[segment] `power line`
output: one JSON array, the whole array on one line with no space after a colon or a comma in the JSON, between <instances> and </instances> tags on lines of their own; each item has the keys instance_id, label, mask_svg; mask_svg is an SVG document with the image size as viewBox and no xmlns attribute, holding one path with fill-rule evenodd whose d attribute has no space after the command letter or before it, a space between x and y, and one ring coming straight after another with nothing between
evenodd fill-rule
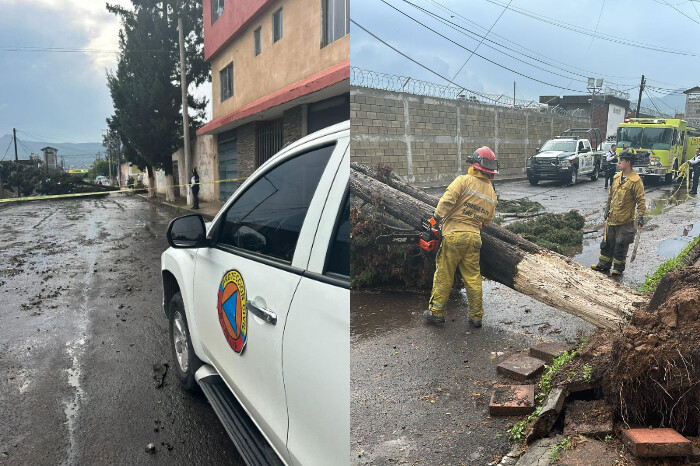
<instances>
[{"instance_id":1,"label":"power line","mask_svg":"<svg viewBox=\"0 0 700 466\"><path fill-rule=\"evenodd\" d=\"M424 25L428 29L459 47L471 52L475 55L499 67L523 77L549 86L574 92L583 93L582 91L577 90L549 83L527 75L507 67L481 55L467 48L429 27ZM374 34L362 26L358 24L355 20L351 19L350 21L357 26L388 47L417 64L447 81L465 90L465 88L455 83L449 79L409 57Z\"/></svg>"},{"instance_id":2,"label":"power line","mask_svg":"<svg viewBox=\"0 0 700 466\"><path fill-rule=\"evenodd\" d=\"M610 35L598 33L594 34L583 28L574 25L536 14L530 11L511 6L508 6L497 0L484 0L488 2L510 10L533 19L564 29L581 34L590 36L616 43L654 51L678 55L700 57L700 53L691 52L671 49L640 42L636 42Z\"/></svg>"},{"instance_id":3,"label":"power line","mask_svg":"<svg viewBox=\"0 0 700 466\"><path fill-rule=\"evenodd\" d=\"M44 136L38 136L27 132L23 130L16 130L30 137L29 138L37 142L48 143L45 141L53 140L55 144L68 144L72 145L83 144L94 144L92 143L81 143L62 141L56 141L57 138L53 138ZM74 151L83 151L89 153L94 153L94 151L89 150L85 149L81 149L73 148ZM98 143L97 141L93 143Z\"/></svg>"},{"instance_id":4,"label":"power line","mask_svg":"<svg viewBox=\"0 0 700 466\"><path fill-rule=\"evenodd\" d=\"M482 38L482 41L490 42L507 50L512 51L535 61L572 75L587 79L589 75L585 75L564 69L542 60L498 43L465 28L419 6L414 4L407 0L402 0L405 2L424 13L443 23L452 29L464 35L470 36L471 35ZM569 84L564 88L568 88L575 79L549 70L528 62L516 56L511 55L495 48L487 44L484 45L500 53L523 63L551 74L565 78L570 80ZM421 22L412 17L406 13L388 4L392 8L430 30L430 28ZM617 82L612 84L620 85ZM379 0L385 3L385 0Z\"/></svg>"},{"instance_id":5,"label":"power line","mask_svg":"<svg viewBox=\"0 0 700 466\"><path fill-rule=\"evenodd\" d=\"M681 14L697 24L700 24L698 21L692 18L685 13L678 9L673 5L669 3L665 0L663 0L665 4L669 6Z\"/></svg>"},{"instance_id":6,"label":"power line","mask_svg":"<svg viewBox=\"0 0 700 466\"><path fill-rule=\"evenodd\" d=\"M501 12L498 17L493 23L489 29L481 40L477 45L474 50L476 51L486 38L496 24L507 10L505 7ZM457 72L452 79L455 79L466 65L470 59L474 55L473 51L467 58L466 60ZM508 7L512 2L512 0L509 0Z\"/></svg>"},{"instance_id":7,"label":"power line","mask_svg":"<svg viewBox=\"0 0 700 466\"><path fill-rule=\"evenodd\" d=\"M658 114L663 115L663 113L659 111L649 93L648 90L645 90L645 92L651 103L654 107Z\"/></svg>"},{"instance_id":8,"label":"power line","mask_svg":"<svg viewBox=\"0 0 700 466\"><path fill-rule=\"evenodd\" d=\"M11 147L13 140L14 139L10 139L10 140L7 147L2 159L0 159L0 161L4 161L6 157L10 147Z\"/></svg>"},{"instance_id":9,"label":"power line","mask_svg":"<svg viewBox=\"0 0 700 466\"><path fill-rule=\"evenodd\" d=\"M491 35L499 38L521 49L542 57L555 63L565 66L567 70L570 69L575 69L589 74L592 74L606 78L610 78L636 80L637 76L622 76L612 75L600 72L592 72L592 70L580 68L541 54L518 43L514 42L503 36L501 36L493 32ZM480 29L484 29L483 27L457 12L441 4L435 0L426 0L449 14L475 26ZM413 4L405 0L406 3ZM421 8L419 7L413 5L417 8ZM550 66L555 66L550 64Z\"/></svg>"}]
</instances>

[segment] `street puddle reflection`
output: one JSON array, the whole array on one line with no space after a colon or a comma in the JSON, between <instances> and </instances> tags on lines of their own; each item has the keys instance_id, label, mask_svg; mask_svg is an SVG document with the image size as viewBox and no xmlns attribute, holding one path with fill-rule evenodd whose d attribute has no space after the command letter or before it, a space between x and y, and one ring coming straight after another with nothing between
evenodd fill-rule
<instances>
[{"instance_id":1,"label":"street puddle reflection","mask_svg":"<svg viewBox=\"0 0 700 466\"><path fill-rule=\"evenodd\" d=\"M678 228L676 237L665 240L660 243L657 250L657 254L665 258L671 258L676 256L698 236L700 235L700 223L693 224L689 224Z\"/></svg>"},{"instance_id":2,"label":"street puddle reflection","mask_svg":"<svg viewBox=\"0 0 700 466\"><path fill-rule=\"evenodd\" d=\"M423 294L402 292L391 292L379 293L352 291L351 296L351 338L371 337L390 330L412 326L420 319L420 315L428 305L428 296Z\"/></svg>"}]
</instances>

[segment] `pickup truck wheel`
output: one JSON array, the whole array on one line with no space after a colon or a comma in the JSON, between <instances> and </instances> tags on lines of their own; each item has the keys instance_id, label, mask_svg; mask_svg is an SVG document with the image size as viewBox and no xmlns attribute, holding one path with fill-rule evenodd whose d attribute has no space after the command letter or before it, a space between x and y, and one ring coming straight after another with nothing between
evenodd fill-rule
<instances>
[{"instance_id":1,"label":"pickup truck wheel","mask_svg":"<svg viewBox=\"0 0 700 466\"><path fill-rule=\"evenodd\" d=\"M591 181L595 181L598 179L599 175L599 167L597 164L594 166L594 170L592 174L591 175Z\"/></svg>"},{"instance_id":2,"label":"pickup truck wheel","mask_svg":"<svg viewBox=\"0 0 700 466\"><path fill-rule=\"evenodd\" d=\"M539 178L533 177L528 177L528 180L531 185L537 185L539 182Z\"/></svg>"},{"instance_id":3,"label":"pickup truck wheel","mask_svg":"<svg viewBox=\"0 0 700 466\"><path fill-rule=\"evenodd\" d=\"M573 185L575 185L577 181L578 172L576 168L574 167L572 167L571 172L570 184Z\"/></svg>"},{"instance_id":4,"label":"pickup truck wheel","mask_svg":"<svg viewBox=\"0 0 700 466\"><path fill-rule=\"evenodd\" d=\"M174 364L175 375L179 381L186 390L191 392L198 391L199 387L195 379L194 374L202 364L201 360L195 355L192 345L186 318L185 315L184 303L180 292L177 292L171 299L169 307L170 338L171 348Z\"/></svg>"}]
</instances>

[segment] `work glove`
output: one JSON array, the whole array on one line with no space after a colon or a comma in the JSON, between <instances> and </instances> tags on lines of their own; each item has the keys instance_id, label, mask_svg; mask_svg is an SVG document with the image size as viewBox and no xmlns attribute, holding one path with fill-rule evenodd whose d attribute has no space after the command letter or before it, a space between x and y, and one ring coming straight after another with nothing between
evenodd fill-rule
<instances>
[{"instance_id":1,"label":"work glove","mask_svg":"<svg viewBox=\"0 0 700 466\"><path fill-rule=\"evenodd\" d=\"M643 215L639 215L637 218L637 224L638 228L641 228L644 224L645 222L644 217Z\"/></svg>"}]
</instances>

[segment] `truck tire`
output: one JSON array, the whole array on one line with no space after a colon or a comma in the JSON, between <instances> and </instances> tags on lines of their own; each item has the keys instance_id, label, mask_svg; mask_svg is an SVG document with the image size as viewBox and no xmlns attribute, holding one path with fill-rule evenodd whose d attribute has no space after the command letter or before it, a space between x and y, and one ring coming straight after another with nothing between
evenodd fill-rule
<instances>
[{"instance_id":1,"label":"truck tire","mask_svg":"<svg viewBox=\"0 0 700 466\"><path fill-rule=\"evenodd\" d=\"M180 291L173 295L169 305L169 322L171 351L174 363L174 369L176 377L181 384L187 391L194 392L199 391L199 386L195 379L195 373L202 364L201 360L196 356L193 349L185 312L184 304Z\"/></svg>"},{"instance_id":2,"label":"truck tire","mask_svg":"<svg viewBox=\"0 0 700 466\"><path fill-rule=\"evenodd\" d=\"M598 164L596 164L595 163L593 172L591 175L591 181L595 181L598 179L600 170Z\"/></svg>"},{"instance_id":3,"label":"truck tire","mask_svg":"<svg viewBox=\"0 0 700 466\"><path fill-rule=\"evenodd\" d=\"M539 178L535 177L528 177L528 180L530 184L534 186L538 184L539 182Z\"/></svg>"},{"instance_id":4,"label":"truck tire","mask_svg":"<svg viewBox=\"0 0 700 466\"><path fill-rule=\"evenodd\" d=\"M578 171L576 167L572 167L571 172L570 181L570 185L575 185L578 179Z\"/></svg>"}]
</instances>

